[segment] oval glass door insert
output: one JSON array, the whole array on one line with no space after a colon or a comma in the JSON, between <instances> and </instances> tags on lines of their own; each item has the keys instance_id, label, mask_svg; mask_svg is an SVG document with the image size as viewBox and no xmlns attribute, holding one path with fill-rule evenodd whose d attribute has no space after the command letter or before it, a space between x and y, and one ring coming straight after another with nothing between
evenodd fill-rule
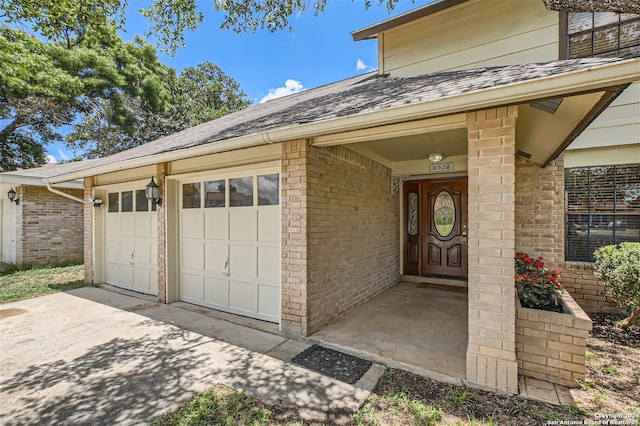
<instances>
[{"instance_id":1,"label":"oval glass door insert","mask_svg":"<svg viewBox=\"0 0 640 426\"><path fill-rule=\"evenodd\" d=\"M446 191L442 191L436 198L434 205L433 217L436 230L440 236L445 237L449 236L453 230L455 223L456 214L454 200L450 193Z\"/></svg>"}]
</instances>

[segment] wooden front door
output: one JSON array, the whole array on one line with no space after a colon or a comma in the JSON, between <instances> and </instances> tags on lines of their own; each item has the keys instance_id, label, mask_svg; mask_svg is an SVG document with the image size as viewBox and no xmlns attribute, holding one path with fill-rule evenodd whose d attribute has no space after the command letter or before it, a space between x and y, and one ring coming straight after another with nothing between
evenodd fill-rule
<instances>
[{"instance_id":1,"label":"wooden front door","mask_svg":"<svg viewBox=\"0 0 640 426\"><path fill-rule=\"evenodd\" d=\"M404 274L409 275L454 277L467 277L467 177L458 178L431 180L409 181L404 184L404 217L405 229Z\"/></svg>"}]
</instances>

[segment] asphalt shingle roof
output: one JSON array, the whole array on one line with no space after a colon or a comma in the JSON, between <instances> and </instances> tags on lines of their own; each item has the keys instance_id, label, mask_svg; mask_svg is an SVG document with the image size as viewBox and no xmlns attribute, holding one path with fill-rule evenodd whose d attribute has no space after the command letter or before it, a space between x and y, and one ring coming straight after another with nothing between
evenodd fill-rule
<instances>
[{"instance_id":1,"label":"asphalt shingle roof","mask_svg":"<svg viewBox=\"0 0 640 426\"><path fill-rule=\"evenodd\" d=\"M431 101L491 88L553 76L610 64L623 60L618 58L585 58L587 59L564 60L542 63L490 67L437 73L408 77L397 77L389 78L373 72L256 105L234 113L111 156L89 162L72 163L71 168L60 175L127 160L150 156L282 128L293 127L301 124L319 122L412 104Z\"/></svg>"}]
</instances>

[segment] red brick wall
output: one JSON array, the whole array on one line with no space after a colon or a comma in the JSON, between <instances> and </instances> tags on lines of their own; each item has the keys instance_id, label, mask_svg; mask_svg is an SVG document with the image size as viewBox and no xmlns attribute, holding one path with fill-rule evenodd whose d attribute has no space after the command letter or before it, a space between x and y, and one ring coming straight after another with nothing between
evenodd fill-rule
<instances>
[{"instance_id":1,"label":"red brick wall","mask_svg":"<svg viewBox=\"0 0 640 426\"><path fill-rule=\"evenodd\" d=\"M23 185L21 189L20 200L20 215L17 225L17 264L21 266L38 265L58 265L79 264L83 262L83 204L53 193L40 186ZM64 189L60 191L79 197L83 196L83 190Z\"/></svg>"}]
</instances>

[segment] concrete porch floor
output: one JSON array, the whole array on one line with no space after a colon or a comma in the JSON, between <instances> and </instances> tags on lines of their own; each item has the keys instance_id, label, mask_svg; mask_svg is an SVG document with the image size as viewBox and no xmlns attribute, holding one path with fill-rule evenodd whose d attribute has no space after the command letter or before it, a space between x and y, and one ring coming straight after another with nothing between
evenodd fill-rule
<instances>
[{"instance_id":1,"label":"concrete porch floor","mask_svg":"<svg viewBox=\"0 0 640 426\"><path fill-rule=\"evenodd\" d=\"M394 286L309 337L311 341L384 364L390 367L400 368L439 380L457 384L461 384L466 372L467 326L467 289L408 282L401 282Z\"/></svg>"}]
</instances>

